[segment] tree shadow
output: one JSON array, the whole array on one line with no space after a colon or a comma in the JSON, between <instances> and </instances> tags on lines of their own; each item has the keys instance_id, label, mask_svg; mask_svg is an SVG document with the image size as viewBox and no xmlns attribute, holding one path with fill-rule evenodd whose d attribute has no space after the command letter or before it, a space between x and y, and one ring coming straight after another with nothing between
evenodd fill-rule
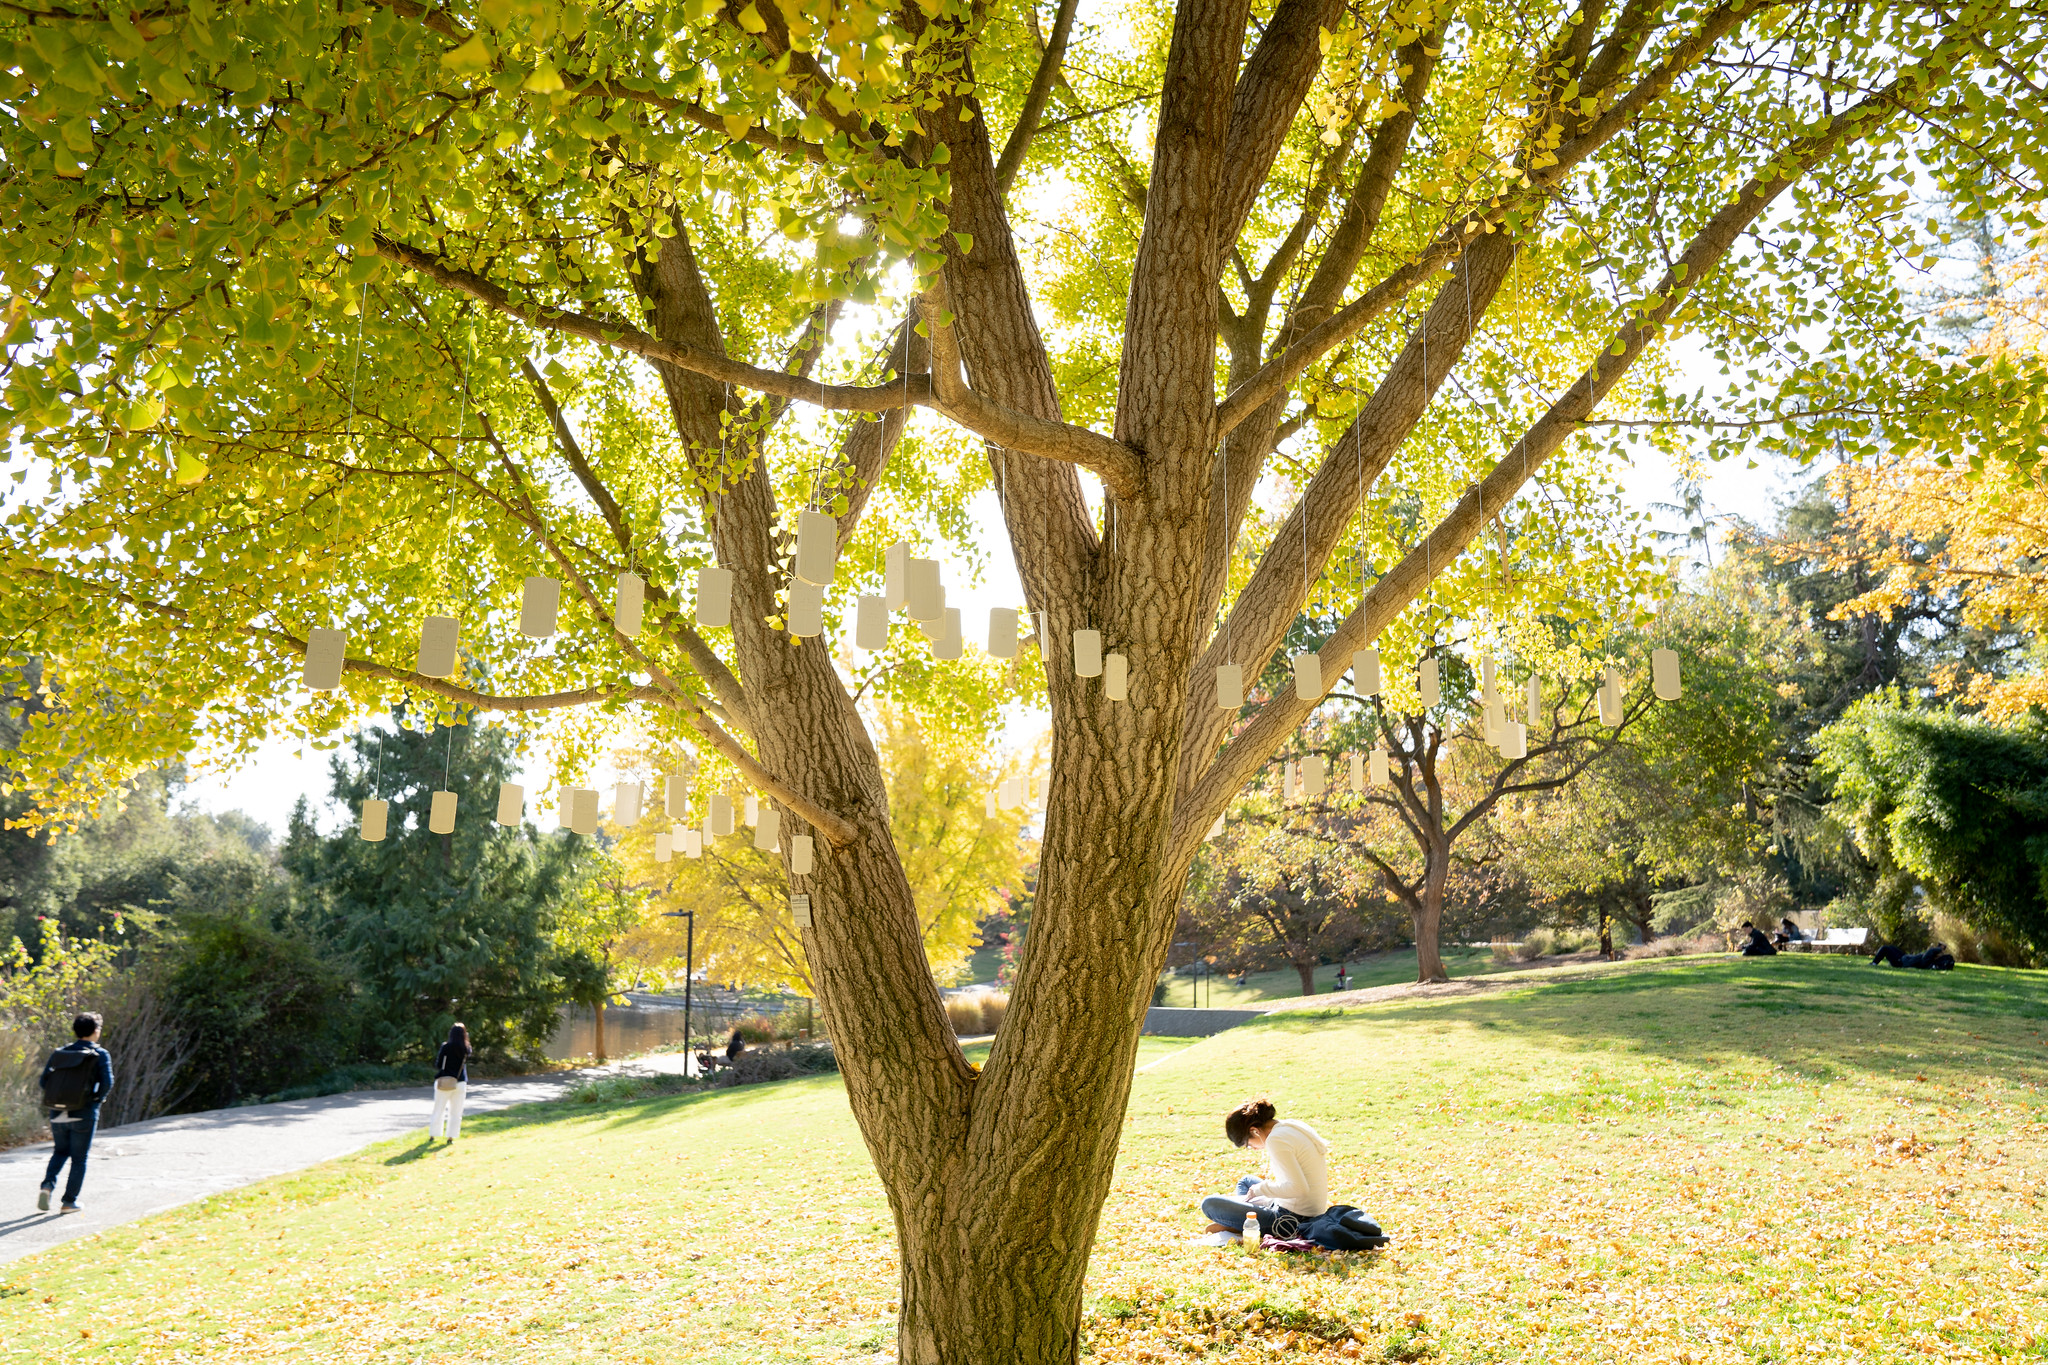
<instances>
[{"instance_id":1,"label":"tree shadow","mask_svg":"<svg viewBox=\"0 0 2048 1365\"><path fill-rule=\"evenodd\" d=\"M1244 1026L1247 1030L1309 1031L1344 1016L1419 1028L1465 1027L1490 1033L1624 1050L1708 1074L1739 1059L1776 1067L1803 1081L1821 1083L1853 1075L1892 1083L1961 1086L2042 1069L2039 1032L2048 1022L2048 973L1962 966L1950 973L1890 970L1860 957L1784 955L1774 958L1696 960L1547 982L1527 981L1475 996L1391 1001L1342 1010L1289 1012Z\"/></svg>"}]
</instances>

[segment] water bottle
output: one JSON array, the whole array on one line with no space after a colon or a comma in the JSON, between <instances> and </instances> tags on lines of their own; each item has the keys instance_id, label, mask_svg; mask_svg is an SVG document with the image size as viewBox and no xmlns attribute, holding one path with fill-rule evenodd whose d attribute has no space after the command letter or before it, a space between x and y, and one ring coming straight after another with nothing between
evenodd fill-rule
<instances>
[{"instance_id":1,"label":"water bottle","mask_svg":"<svg viewBox=\"0 0 2048 1365\"><path fill-rule=\"evenodd\" d=\"M1260 1248L1261 1236L1259 1220L1256 1212L1247 1212L1243 1224L1242 1234L1244 1247L1249 1251L1256 1251Z\"/></svg>"}]
</instances>

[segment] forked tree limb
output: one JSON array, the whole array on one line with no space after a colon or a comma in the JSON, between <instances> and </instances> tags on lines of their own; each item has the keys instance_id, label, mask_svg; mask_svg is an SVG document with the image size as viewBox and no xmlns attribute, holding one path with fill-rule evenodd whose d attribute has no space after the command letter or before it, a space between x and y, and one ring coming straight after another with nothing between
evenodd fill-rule
<instances>
[{"instance_id":1,"label":"forked tree limb","mask_svg":"<svg viewBox=\"0 0 2048 1365\"><path fill-rule=\"evenodd\" d=\"M1573 169L1625 129L1742 21L1772 6L1777 0L1746 0L1715 8L1642 79L1603 112L1587 118L1576 133L1561 143L1551 164L1538 167L1525 163L1531 187L1500 198L1499 206L1471 212L1445 228L1412 259L1300 337L1227 394L1218 407L1218 428L1226 433L1283 391L1311 365L1360 331L1475 242L1483 232L1496 231L1519 214L1530 213L1558 192Z\"/></svg>"},{"instance_id":2,"label":"forked tree limb","mask_svg":"<svg viewBox=\"0 0 2048 1365\"><path fill-rule=\"evenodd\" d=\"M702 348L664 340L624 322L514 299L506 289L475 272L453 265L438 255L378 234L373 238L375 254L467 294L503 314L542 329L577 337L731 385L838 411L881 413L910 404L926 405L978 435L1008 449L1090 470L1118 489L1132 489L1141 476L1137 454L1121 443L1081 427L1033 417L995 402L962 385L951 403L935 395L927 379L910 375L906 382L869 386L835 385L739 362Z\"/></svg>"},{"instance_id":3,"label":"forked tree limb","mask_svg":"<svg viewBox=\"0 0 2048 1365\"><path fill-rule=\"evenodd\" d=\"M996 164L995 180L1001 194L1007 195L1041 126L1044 108L1060 72L1078 5L1078 0L1059 0L1052 31L1041 52L1040 60L1017 120ZM1035 37L1036 17L1034 12L1031 27Z\"/></svg>"},{"instance_id":4,"label":"forked tree limb","mask_svg":"<svg viewBox=\"0 0 2048 1365\"><path fill-rule=\"evenodd\" d=\"M1369 590L1324 646L1328 677L1343 672L1351 652L1364 646L1430 586L1437 568L1454 562L1489 519L1507 506L1542 463L1556 453L1641 355L1690 292L1727 257L1741 236L1780 195L1816 164L1893 114L1898 91L1918 86L1947 54L1940 49L1831 121L1823 131L1791 141L1766 163L1773 173L1751 179L1704 224L1650 294L1655 303L1639 309L1581 375L1437 526ZM1182 787L1172 839L1176 848L1196 838L1253 770L1317 705L1287 692L1272 699L1215 754L1200 775Z\"/></svg>"}]
</instances>

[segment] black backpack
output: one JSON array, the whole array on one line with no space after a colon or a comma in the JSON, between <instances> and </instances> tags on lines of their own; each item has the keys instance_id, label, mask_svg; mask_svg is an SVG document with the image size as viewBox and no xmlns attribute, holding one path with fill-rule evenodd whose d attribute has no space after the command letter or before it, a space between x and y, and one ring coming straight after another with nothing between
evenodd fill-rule
<instances>
[{"instance_id":1,"label":"black backpack","mask_svg":"<svg viewBox=\"0 0 2048 1365\"><path fill-rule=\"evenodd\" d=\"M50 1055L41 1082L45 1106L63 1109L70 1113L79 1113L90 1107L97 1081L97 1053L92 1050L58 1049Z\"/></svg>"}]
</instances>

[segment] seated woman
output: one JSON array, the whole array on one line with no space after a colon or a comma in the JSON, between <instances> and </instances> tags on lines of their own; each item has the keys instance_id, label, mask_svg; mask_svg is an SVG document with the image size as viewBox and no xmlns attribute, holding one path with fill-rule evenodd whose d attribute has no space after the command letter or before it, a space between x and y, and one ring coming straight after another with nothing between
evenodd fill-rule
<instances>
[{"instance_id":1,"label":"seated woman","mask_svg":"<svg viewBox=\"0 0 2048 1365\"><path fill-rule=\"evenodd\" d=\"M1268 1174L1263 1178L1241 1178L1235 1196L1212 1196L1203 1200L1202 1213L1211 1220L1210 1231L1241 1232L1247 1214L1257 1214L1261 1235L1288 1238L1299 1235L1303 1227L1328 1209L1327 1145L1311 1127L1297 1120L1279 1120L1274 1105L1263 1096L1248 1101L1225 1116L1225 1133L1236 1147L1264 1151Z\"/></svg>"}]
</instances>

